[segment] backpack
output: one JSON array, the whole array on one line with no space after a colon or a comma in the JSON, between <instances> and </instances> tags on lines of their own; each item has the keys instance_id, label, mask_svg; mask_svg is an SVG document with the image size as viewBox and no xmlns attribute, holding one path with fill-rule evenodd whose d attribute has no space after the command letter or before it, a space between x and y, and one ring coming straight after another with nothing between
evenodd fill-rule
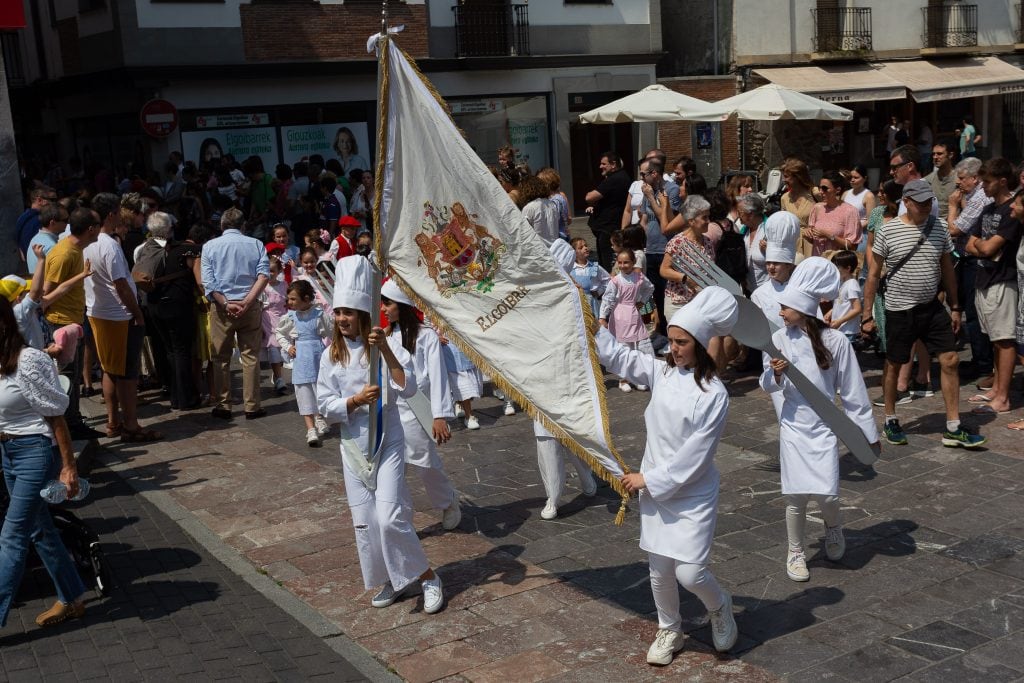
<instances>
[{"instance_id":1,"label":"backpack","mask_svg":"<svg viewBox=\"0 0 1024 683\"><path fill-rule=\"evenodd\" d=\"M735 230L731 221L726 220L722 225L723 232L716 249L715 264L739 284L743 285L748 271L746 249L743 236Z\"/></svg>"},{"instance_id":2,"label":"backpack","mask_svg":"<svg viewBox=\"0 0 1024 683\"><path fill-rule=\"evenodd\" d=\"M162 274L166 257L166 249L153 239L148 239L142 247L131 273L133 279L138 289L148 293L153 290L156 278Z\"/></svg>"}]
</instances>

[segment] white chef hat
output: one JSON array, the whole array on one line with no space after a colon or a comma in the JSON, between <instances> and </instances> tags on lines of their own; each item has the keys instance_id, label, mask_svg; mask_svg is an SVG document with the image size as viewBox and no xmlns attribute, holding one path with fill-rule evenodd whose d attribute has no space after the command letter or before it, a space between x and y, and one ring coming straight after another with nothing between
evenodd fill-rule
<instances>
[{"instance_id":1,"label":"white chef hat","mask_svg":"<svg viewBox=\"0 0 1024 683\"><path fill-rule=\"evenodd\" d=\"M395 302L415 307L413 302L398 286L393 279L389 279L381 286L381 296Z\"/></svg>"},{"instance_id":2,"label":"white chef hat","mask_svg":"<svg viewBox=\"0 0 1024 683\"><path fill-rule=\"evenodd\" d=\"M691 301L673 315L668 325L679 327L690 333L706 350L712 337L729 335L739 316L738 306L733 295L721 287L711 286L703 289L695 295Z\"/></svg>"},{"instance_id":3,"label":"white chef hat","mask_svg":"<svg viewBox=\"0 0 1024 683\"><path fill-rule=\"evenodd\" d=\"M797 243L800 233L800 222L797 216L787 211L777 211L768 217L765 226L766 243L765 262L795 263Z\"/></svg>"},{"instance_id":4,"label":"white chef hat","mask_svg":"<svg viewBox=\"0 0 1024 683\"><path fill-rule=\"evenodd\" d=\"M838 295L841 283L838 269L829 260L819 257L808 257L796 266L785 288L777 297L780 304L810 316L817 316L821 300L834 300Z\"/></svg>"},{"instance_id":5,"label":"white chef hat","mask_svg":"<svg viewBox=\"0 0 1024 683\"><path fill-rule=\"evenodd\" d=\"M575 252L569 243L559 237L553 241L549 248L551 254L556 264L563 270L567 272L571 269L575 261Z\"/></svg>"},{"instance_id":6,"label":"white chef hat","mask_svg":"<svg viewBox=\"0 0 1024 683\"><path fill-rule=\"evenodd\" d=\"M371 307L371 293L373 285L374 271L368 260L360 256L350 256L339 259L335 271L335 281L332 308L348 308L365 311L372 314Z\"/></svg>"}]
</instances>

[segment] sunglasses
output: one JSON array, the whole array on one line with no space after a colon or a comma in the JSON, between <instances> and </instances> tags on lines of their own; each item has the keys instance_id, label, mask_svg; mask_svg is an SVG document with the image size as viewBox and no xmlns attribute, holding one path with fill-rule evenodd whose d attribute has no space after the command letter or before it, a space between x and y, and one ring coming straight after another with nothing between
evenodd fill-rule
<instances>
[{"instance_id":1,"label":"sunglasses","mask_svg":"<svg viewBox=\"0 0 1024 683\"><path fill-rule=\"evenodd\" d=\"M901 163L895 164L890 164L889 169L890 171L894 171L902 167L911 163L913 163L909 161L906 161Z\"/></svg>"}]
</instances>

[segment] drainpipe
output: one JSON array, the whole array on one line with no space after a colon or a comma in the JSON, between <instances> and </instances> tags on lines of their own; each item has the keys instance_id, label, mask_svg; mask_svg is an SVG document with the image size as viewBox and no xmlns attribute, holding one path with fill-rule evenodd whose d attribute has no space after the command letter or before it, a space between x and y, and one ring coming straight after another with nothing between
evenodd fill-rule
<instances>
[{"instance_id":1,"label":"drainpipe","mask_svg":"<svg viewBox=\"0 0 1024 683\"><path fill-rule=\"evenodd\" d=\"M714 75L719 75L719 11L718 0L712 0L713 26L713 48L714 70Z\"/></svg>"}]
</instances>

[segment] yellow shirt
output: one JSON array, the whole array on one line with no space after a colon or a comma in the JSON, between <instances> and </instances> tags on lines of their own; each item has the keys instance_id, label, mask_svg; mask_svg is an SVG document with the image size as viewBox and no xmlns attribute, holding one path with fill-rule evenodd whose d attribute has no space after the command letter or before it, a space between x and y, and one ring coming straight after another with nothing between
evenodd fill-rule
<instances>
[{"instance_id":1,"label":"yellow shirt","mask_svg":"<svg viewBox=\"0 0 1024 683\"><path fill-rule=\"evenodd\" d=\"M83 250L72 243L71 239L65 238L59 241L47 255L44 274L45 282L60 284L81 273L84 268ZM85 294L83 282L80 282L52 304L45 313L46 320L53 325L60 326L76 323L83 323L85 315Z\"/></svg>"},{"instance_id":2,"label":"yellow shirt","mask_svg":"<svg viewBox=\"0 0 1024 683\"><path fill-rule=\"evenodd\" d=\"M790 192L786 192L782 196L780 204L782 209L792 213L798 217L800 224L801 231L808 229L809 218L811 211L816 203L813 197L810 193L794 196ZM801 237L797 242L797 252L805 256L812 256L813 246L811 242L805 240Z\"/></svg>"}]
</instances>

